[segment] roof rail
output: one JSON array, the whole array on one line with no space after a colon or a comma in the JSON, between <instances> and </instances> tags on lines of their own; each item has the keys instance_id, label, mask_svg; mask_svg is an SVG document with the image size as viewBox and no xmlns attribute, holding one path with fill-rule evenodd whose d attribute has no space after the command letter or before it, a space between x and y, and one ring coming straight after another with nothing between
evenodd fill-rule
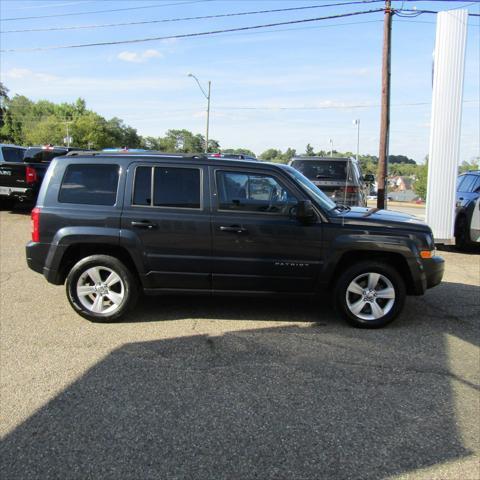
<instances>
[{"instance_id":1,"label":"roof rail","mask_svg":"<svg viewBox=\"0 0 480 480\"><path fill-rule=\"evenodd\" d=\"M115 151L111 152L99 151L73 151L67 153L67 156L90 156L107 157L116 156L123 157L127 156L136 157L146 157L169 158L197 159L208 159L207 155L203 154L181 153L170 153L155 151L136 152L124 151Z\"/></svg>"}]
</instances>

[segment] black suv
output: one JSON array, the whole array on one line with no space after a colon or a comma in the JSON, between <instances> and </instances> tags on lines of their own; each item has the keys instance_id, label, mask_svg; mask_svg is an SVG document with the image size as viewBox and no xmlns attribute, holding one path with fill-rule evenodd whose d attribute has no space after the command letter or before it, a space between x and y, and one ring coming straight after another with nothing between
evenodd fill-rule
<instances>
[{"instance_id":1,"label":"black suv","mask_svg":"<svg viewBox=\"0 0 480 480\"><path fill-rule=\"evenodd\" d=\"M71 306L81 315L94 321L111 321L118 318L134 305L140 291L149 294L184 293L317 296L328 291L339 313L356 326L379 327L389 323L402 309L406 294L420 295L442 281L444 260L436 255L431 229L418 219L401 213L338 206L294 168L284 165L183 155L94 153L53 159L43 183L36 207L32 212L32 240L26 247L28 265L54 284L65 284Z\"/></svg>"}]
</instances>

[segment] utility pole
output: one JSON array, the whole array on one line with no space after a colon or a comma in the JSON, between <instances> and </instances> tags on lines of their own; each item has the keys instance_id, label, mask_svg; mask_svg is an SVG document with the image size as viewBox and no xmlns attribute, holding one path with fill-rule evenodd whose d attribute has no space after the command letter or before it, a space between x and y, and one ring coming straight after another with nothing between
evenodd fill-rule
<instances>
[{"instance_id":1,"label":"utility pole","mask_svg":"<svg viewBox=\"0 0 480 480\"><path fill-rule=\"evenodd\" d=\"M211 88L211 81L208 81L208 88L207 107L206 134L206 138L205 153L209 154L208 153L209 135L209 126L210 108Z\"/></svg>"},{"instance_id":2,"label":"utility pole","mask_svg":"<svg viewBox=\"0 0 480 480\"><path fill-rule=\"evenodd\" d=\"M377 208L381 209L385 209L385 196L389 143L390 105L390 88L391 66L391 40L392 18L391 0L385 0L384 26L382 68L382 83L381 106L381 115L380 138L379 157L377 175L378 190L377 193Z\"/></svg>"}]
</instances>

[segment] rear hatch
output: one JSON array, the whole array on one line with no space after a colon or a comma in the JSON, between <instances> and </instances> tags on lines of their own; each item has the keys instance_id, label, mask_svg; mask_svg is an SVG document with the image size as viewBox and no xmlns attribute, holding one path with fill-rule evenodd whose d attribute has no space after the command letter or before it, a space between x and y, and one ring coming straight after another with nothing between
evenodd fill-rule
<instances>
[{"instance_id":1,"label":"rear hatch","mask_svg":"<svg viewBox=\"0 0 480 480\"><path fill-rule=\"evenodd\" d=\"M304 160L293 160L291 165L309 179L317 186L328 196L339 202L344 193L351 194L358 186L358 182L356 181L355 174L347 159L334 159Z\"/></svg>"},{"instance_id":2,"label":"rear hatch","mask_svg":"<svg viewBox=\"0 0 480 480\"><path fill-rule=\"evenodd\" d=\"M10 193L8 189L11 187L24 187L26 183L26 177L25 166L23 160L25 149L20 147L8 146L3 146L1 147L2 152L3 162L0 163L0 194L7 195Z\"/></svg>"}]
</instances>

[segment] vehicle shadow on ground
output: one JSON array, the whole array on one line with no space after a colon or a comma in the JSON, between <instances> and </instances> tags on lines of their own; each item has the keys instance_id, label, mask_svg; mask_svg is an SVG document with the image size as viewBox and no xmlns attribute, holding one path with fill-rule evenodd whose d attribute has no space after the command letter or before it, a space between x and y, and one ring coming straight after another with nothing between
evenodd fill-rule
<instances>
[{"instance_id":1,"label":"vehicle shadow on ground","mask_svg":"<svg viewBox=\"0 0 480 480\"><path fill-rule=\"evenodd\" d=\"M183 303L170 302L165 320L197 317L203 319L292 320L291 313L310 323L229 332L219 336L189 334L178 338L125 344L116 349L7 436L1 448L2 472L7 479L43 478L182 479L251 479L383 478L468 457L472 452L464 446L456 417L456 404L452 383L463 380L465 388L478 388L472 380L452 371L447 336L461 339L469 345L478 345L478 305L473 304L480 287L445 282L434 295L410 299L401 318L387 329L368 331L349 328L329 312L319 318L316 306L266 300L225 299L183 299ZM164 299L151 299L138 310L138 321L152 321L159 306L169 305ZM452 298L466 303L464 312L453 309Z\"/></svg>"}]
</instances>

